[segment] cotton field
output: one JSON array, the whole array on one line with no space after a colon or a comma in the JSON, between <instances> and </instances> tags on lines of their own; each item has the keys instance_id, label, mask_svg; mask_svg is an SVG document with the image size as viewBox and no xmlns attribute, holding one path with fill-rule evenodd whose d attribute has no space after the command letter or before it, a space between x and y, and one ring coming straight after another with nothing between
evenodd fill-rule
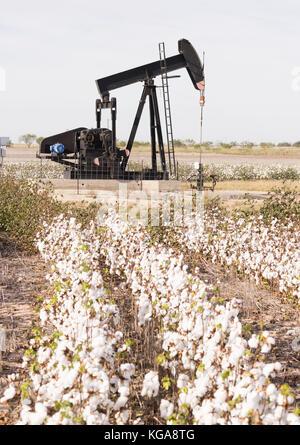
<instances>
[{"instance_id":1,"label":"cotton field","mask_svg":"<svg viewBox=\"0 0 300 445\"><path fill-rule=\"evenodd\" d=\"M239 180L266 180L270 179L277 180L300 180L300 171L298 167L285 166L280 164L269 165L251 165L243 163L236 165L226 163L218 164L204 164L204 174L209 175L214 174L218 176L218 181ZM1 172L2 175L12 175L17 178L22 179L62 179L64 176L64 166L52 162L47 160L44 160L39 162L35 161L15 162L4 163ZM197 173L193 165L186 163L179 164L178 180L187 181ZM139 162L130 162L130 168L134 170L140 170L142 166ZM143 167L148 168L151 166L144 162Z\"/></svg>"},{"instance_id":2,"label":"cotton field","mask_svg":"<svg viewBox=\"0 0 300 445\"><path fill-rule=\"evenodd\" d=\"M196 275L190 272L185 260L184 249L198 252L227 267L234 266L254 279L257 284L266 280L277 286L280 293L297 301L299 297L299 231L291 224L284 233L276 220L267 229L260 219L249 221L226 218L221 225L217 214L206 214L205 225L194 220L185 229L166 232L165 241L155 242L146 228L139 225L131 226L111 211L100 224L92 222L88 228L82 228L74 218L69 219L62 215L44 226L36 241L41 256L51 268L47 278L53 290L42 303L39 314L41 326L34 334L23 360L23 369L28 371L28 379L22 384L22 404L18 424L38 424L127 424L136 425L153 423L170 424L300 424L294 395L288 385L277 385L275 378L282 367L281 363L268 361L268 355L275 346L275 341L267 330L245 337L240 317L241 301L236 298L226 301L218 294L210 295L206 284ZM146 366L134 358L136 335L143 339L142 351L150 351ZM2 396L0 404L16 396L16 375L11 375L9 387ZM130 309L126 315L132 319L131 335L124 331L124 298ZM182 254L167 246L170 236L182 245ZM108 287L106 280L107 276L115 277L114 286Z\"/></svg>"}]
</instances>

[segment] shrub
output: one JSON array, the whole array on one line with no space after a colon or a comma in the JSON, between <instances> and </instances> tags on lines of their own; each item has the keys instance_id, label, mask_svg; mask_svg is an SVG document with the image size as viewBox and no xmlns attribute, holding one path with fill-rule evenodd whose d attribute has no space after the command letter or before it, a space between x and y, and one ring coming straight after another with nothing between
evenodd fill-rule
<instances>
[{"instance_id":1,"label":"shrub","mask_svg":"<svg viewBox=\"0 0 300 445\"><path fill-rule=\"evenodd\" d=\"M294 147L300 147L300 141L298 141L294 143L293 146Z\"/></svg>"},{"instance_id":2,"label":"shrub","mask_svg":"<svg viewBox=\"0 0 300 445\"><path fill-rule=\"evenodd\" d=\"M41 136L36 138L36 143L40 146L41 143L44 138L45 137Z\"/></svg>"},{"instance_id":3,"label":"shrub","mask_svg":"<svg viewBox=\"0 0 300 445\"><path fill-rule=\"evenodd\" d=\"M263 217L264 221L267 223L271 222L274 218L282 222L294 221L299 223L300 219L300 201L297 200L297 192L293 190L286 188L275 188L268 193L268 198L264 200L262 207L260 208L260 212Z\"/></svg>"},{"instance_id":4,"label":"shrub","mask_svg":"<svg viewBox=\"0 0 300 445\"><path fill-rule=\"evenodd\" d=\"M0 231L5 231L21 247L29 251L34 251L34 240L36 235L42 227L44 221L49 222L56 216L62 213L71 216L75 216L84 225L94 218L99 208L99 204L94 204L79 207L72 203L61 203L54 197L53 188L50 183L45 183L41 181L33 181L24 179L18 180L11 176L6 176L0 179Z\"/></svg>"},{"instance_id":5,"label":"shrub","mask_svg":"<svg viewBox=\"0 0 300 445\"><path fill-rule=\"evenodd\" d=\"M174 142L174 146L179 147L185 147L186 145L182 140L178 139L174 139L173 142Z\"/></svg>"},{"instance_id":6,"label":"shrub","mask_svg":"<svg viewBox=\"0 0 300 445\"><path fill-rule=\"evenodd\" d=\"M255 144L249 141L243 141L239 144L241 147L252 148Z\"/></svg>"},{"instance_id":7,"label":"shrub","mask_svg":"<svg viewBox=\"0 0 300 445\"><path fill-rule=\"evenodd\" d=\"M29 249L33 244L34 238L37 232L41 227L43 220L49 220L60 211L58 204L51 196L50 189L42 187L40 184L25 180L16 180L10 176L1 179L0 196L0 230L7 232L13 239L17 241L19 245Z\"/></svg>"},{"instance_id":8,"label":"shrub","mask_svg":"<svg viewBox=\"0 0 300 445\"><path fill-rule=\"evenodd\" d=\"M184 144L188 146L194 146L196 144L195 140L191 139L186 139L185 141L184 139Z\"/></svg>"},{"instance_id":9,"label":"shrub","mask_svg":"<svg viewBox=\"0 0 300 445\"><path fill-rule=\"evenodd\" d=\"M291 147L291 144L288 142L281 142L277 144L277 147Z\"/></svg>"},{"instance_id":10,"label":"shrub","mask_svg":"<svg viewBox=\"0 0 300 445\"><path fill-rule=\"evenodd\" d=\"M233 147L233 146L237 146L237 142L235 141L233 141L229 143L225 143L221 142L220 145L222 147L226 149L229 149Z\"/></svg>"},{"instance_id":11,"label":"shrub","mask_svg":"<svg viewBox=\"0 0 300 445\"><path fill-rule=\"evenodd\" d=\"M32 134L25 134L27 135L23 135L20 137L20 141L26 144L26 145L29 149L35 141L37 137L36 135Z\"/></svg>"},{"instance_id":12,"label":"shrub","mask_svg":"<svg viewBox=\"0 0 300 445\"><path fill-rule=\"evenodd\" d=\"M274 147L274 144L270 142L261 142L260 145L261 148L267 148Z\"/></svg>"}]
</instances>

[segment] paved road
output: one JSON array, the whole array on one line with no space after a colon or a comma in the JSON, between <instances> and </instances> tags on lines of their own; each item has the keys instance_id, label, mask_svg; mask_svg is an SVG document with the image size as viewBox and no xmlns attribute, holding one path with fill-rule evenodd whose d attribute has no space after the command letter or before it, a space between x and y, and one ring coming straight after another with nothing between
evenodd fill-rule
<instances>
[{"instance_id":1,"label":"paved road","mask_svg":"<svg viewBox=\"0 0 300 445\"><path fill-rule=\"evenodd\" d=\"M206 154L202 154L202 160L204 164L222 164L227 163L233 165L245 164L260 165L269 165L280 164L286 166L292 166L300 168L300 156L279 156L277 155L271 156L238 155L207 154ZM4 161L6 162L40 161L36 157L37 149L15 148L8 149L7 150L7 156ZM195 163L199 160L199 154L183 153L178 152L176 155L177 162ZM141 162L142 160L150 162L150 153L134 153L133 150L130 160Z\"/></svg>"}]
</instances>

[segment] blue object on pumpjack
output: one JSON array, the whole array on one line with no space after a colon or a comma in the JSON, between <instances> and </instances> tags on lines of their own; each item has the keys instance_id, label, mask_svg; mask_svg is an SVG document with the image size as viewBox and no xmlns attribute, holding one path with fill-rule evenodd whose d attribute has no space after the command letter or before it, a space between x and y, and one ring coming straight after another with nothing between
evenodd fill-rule
<instances>
[{"instance_id":1,"label":"blue object on pumpjack","mask_svg":"<svg viewBox=\"0 0 300 445\"><path fill-rule=\"evenodd\" d=\"M64 153L65 149L64 145L60 143L56 143L56 144L50 146L50 152L57 154L61 154Z\"/></svg>"}]
</instances>

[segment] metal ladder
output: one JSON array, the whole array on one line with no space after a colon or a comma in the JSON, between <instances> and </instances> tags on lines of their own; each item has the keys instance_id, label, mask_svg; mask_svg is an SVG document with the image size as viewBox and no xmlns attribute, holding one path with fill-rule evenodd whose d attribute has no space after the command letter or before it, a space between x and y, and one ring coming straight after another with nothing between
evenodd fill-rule
<instances>
[{"instance_id":1,"label":"metal ladder","mask_svg":"<svg viewBox=\"0 0 300 445\"><path fill-rule=\"evenodd\" d=\"M159 51L161 66L162 89L163 93L164 108L165 114L166 130L168 149L169 169L171 175L176 175L176 165L174 144L173 135L171 113L170 104L169 89L168 80L166 59L165 52L165 45L162 41L159 45Z\"/></svg>"}]
</instances>

